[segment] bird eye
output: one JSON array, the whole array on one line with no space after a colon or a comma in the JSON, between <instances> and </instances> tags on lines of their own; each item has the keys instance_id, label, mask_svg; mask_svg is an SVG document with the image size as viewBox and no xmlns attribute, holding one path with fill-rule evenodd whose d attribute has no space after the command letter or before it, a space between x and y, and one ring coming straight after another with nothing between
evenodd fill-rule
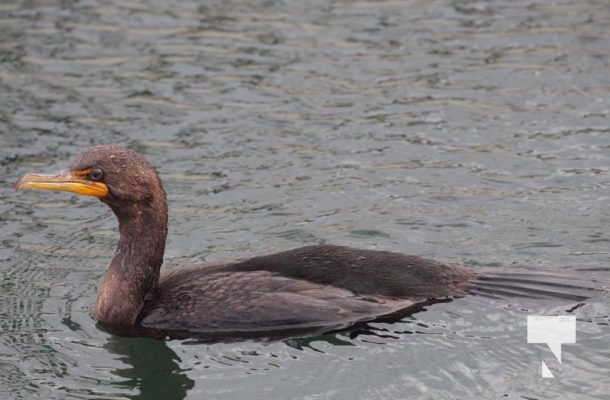
<instances>
[{"instance_id":1,"label":"bird eye","mask_svg":"<svg viewBox=\"0 0 610 400\"><path fill-rule=\"evenodd\" d=\"M92 169L90 172L89 176L91 180L98 181L100 181L103 177L103 171L100 169Z\"/></svg>"}]
</instances>

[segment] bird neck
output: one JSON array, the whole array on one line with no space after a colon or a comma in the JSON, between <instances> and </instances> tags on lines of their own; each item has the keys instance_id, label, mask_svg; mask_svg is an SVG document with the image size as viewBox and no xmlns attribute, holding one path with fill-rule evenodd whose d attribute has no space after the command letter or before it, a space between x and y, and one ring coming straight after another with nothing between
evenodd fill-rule
<instances>
[{"instance_id":1,"label":"bird neck","mask_svg":"<svg viewBox=\"0 0 610 400\"><path fill-rule=\"evenodd\" d=\"M119 221L120 240L113 259L98 292L98 296L95 311L95 317L100 322L112 325L135 325L147 295L155 289L158 283L160 267L162 265L167 233L167 207L164 199L158 202L153 201L145 206L135 205L113 209Z\"/></svg>"}]
</instances>

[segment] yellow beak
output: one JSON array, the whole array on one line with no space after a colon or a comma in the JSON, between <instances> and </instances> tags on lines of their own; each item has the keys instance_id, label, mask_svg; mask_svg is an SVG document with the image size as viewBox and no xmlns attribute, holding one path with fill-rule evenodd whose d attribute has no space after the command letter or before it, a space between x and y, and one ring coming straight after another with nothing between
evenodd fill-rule
<instances>
[{"instance_id":1,"label":"yellow beak","mask_svg":"<svg viewBox=\"0 0 610 400\"><path fill-rule=\"evenodd\" d=\"M16 182L15 186L16 190L28 190L35 189L72 192L80 195L91 196L102 198L108 195L109 191L108 186L104 183L87 180L82 177L88 176L88 171L64 171L54 174L27 174L23 176Z\"/></svg>"}]
</instances>

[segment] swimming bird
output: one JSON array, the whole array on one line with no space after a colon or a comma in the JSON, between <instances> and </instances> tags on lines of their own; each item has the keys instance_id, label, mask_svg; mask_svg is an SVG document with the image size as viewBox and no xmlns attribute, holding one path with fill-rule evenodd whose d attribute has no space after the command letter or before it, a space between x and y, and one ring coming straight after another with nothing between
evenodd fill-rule
<instances>
[{"instance_id":1,"label":"swimming bird","mask_svg":"<svg viewBox=\"0 0 610 400\"><path fill-rule=\"evenodd\" d=\"M119 333L168 337L250 337L313 332L318 333L341 329L360 322L403 313L429 301L462 296L474 290L486 290L482 284L487 278L470 269L396 252L360 249L333 245L312 245L276 253L161 271L168 229L168 210L165 191L158 173L145 158L133 150L115 145L97 145L81 152L66 170L52 174L26 174L16 182L16 190L37 189L72 192L80 195L96 197L109 206L118 219L120 237L117 248L99 289L93 316L102 326ZM503 290L501 285L495 287L496 292Z\"/></svg>"}]
</instances>

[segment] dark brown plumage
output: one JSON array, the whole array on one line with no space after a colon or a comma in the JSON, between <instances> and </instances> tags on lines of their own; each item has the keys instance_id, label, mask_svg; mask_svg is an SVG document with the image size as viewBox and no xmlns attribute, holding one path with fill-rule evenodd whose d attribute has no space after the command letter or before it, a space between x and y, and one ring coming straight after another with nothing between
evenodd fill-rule
<instances>
[{"instance_id":1,"label":"dark brown plumage","mask_svg":"<svg viewBox=\"0 0 610 400\"><path fill-rule=\"evenodd\" d=\"M247 259L200 265L160 273L167 234L167 213L166 196L158 174L146 160L134 151L114 145L103 145L90 148L78 155L67 171L54 175L26 175L17 182L17 189L38 189L63 190L97 197L112 208L119 221L120 240L116 252L100 288L95 308L95 318L102 324L127 332L167 335L177 337L213 335L222 337L235 336L274 335L281 332L324 332L348 326L355 323L410 310L429 300L464 295L477 277L473 271L395 252L365 250L329 245L310 246Z\"/></svg>"}]
</instances>

